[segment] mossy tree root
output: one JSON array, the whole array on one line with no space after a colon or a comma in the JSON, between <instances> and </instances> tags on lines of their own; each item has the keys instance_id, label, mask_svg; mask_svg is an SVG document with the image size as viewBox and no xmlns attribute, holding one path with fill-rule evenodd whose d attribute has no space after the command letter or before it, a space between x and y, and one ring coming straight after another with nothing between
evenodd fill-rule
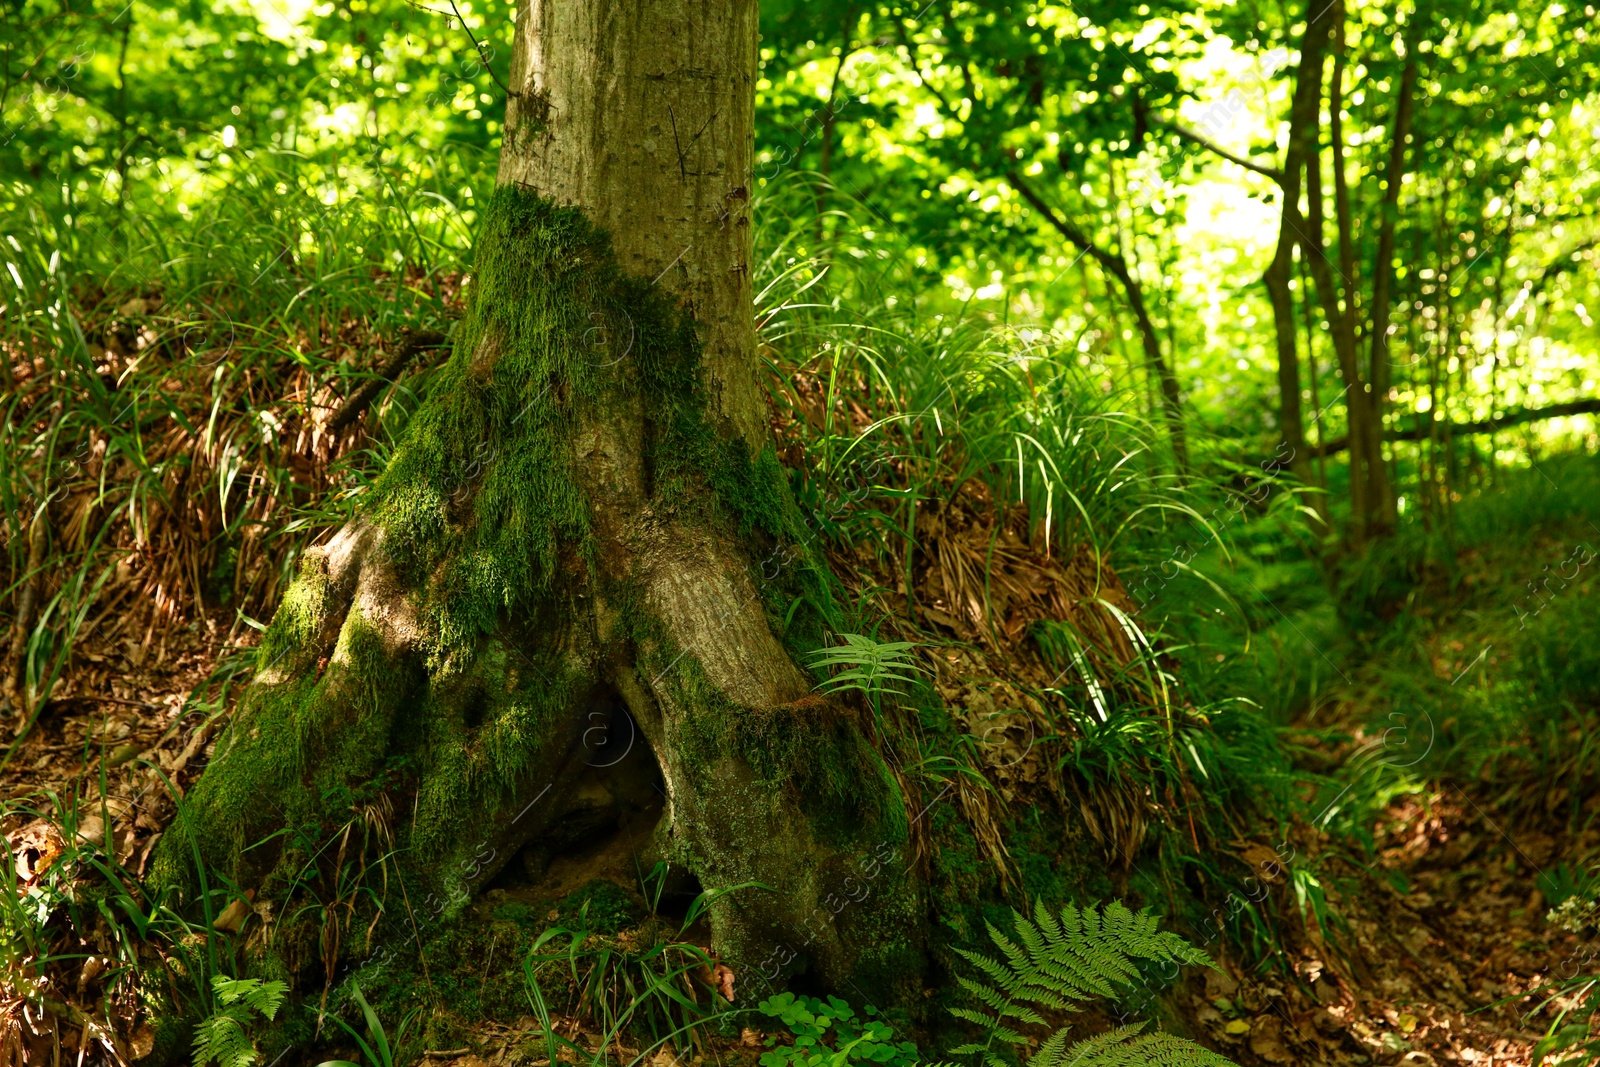
<instances>
[{"instance_id":1,"label":"mossy tree root","mask_svg":"<svg viewBox=\"0 0 1600 1067\"><path fill-rule=\"evenodd\" d=\"M191 888L193 855L286 907L308 879L328 878L342 826L379 827L418 923L453 914L524 845L550 832L593 750L585 738L600 702L620 698L659 764L666 800L651 850L712 888L759 882L724 898L709 913L714 943L751 992L804 966L832 986L848 981L882 1003L921 990L923 896L908 859L906 803L854 710L816 697L791 655L821 634L815 619L782 621L797 595L817 596L827 577L811 566L766 582L753 561L780 544L802 557L803 533L773 450L758 453L707 415L694 322L646 282L618 270L607 239L580 215L513 187L499 189L486 213L470 301L441 384L420 409L387 470L348 526L306 558L259 650L261 669L211 763L158 852L157 881ZM291 971L329 950L286 935ZM344 952L366 949L357 924Z\"/></svg>"}]
</instances>

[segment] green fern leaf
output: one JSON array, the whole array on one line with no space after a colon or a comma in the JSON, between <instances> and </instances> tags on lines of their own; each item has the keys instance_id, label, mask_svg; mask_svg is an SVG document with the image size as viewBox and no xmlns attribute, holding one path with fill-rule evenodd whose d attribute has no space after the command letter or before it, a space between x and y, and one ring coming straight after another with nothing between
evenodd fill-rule
<instances>
[{"instance_id":1,"label":"green fern leaf","mask_svg":"<svg viewBox=\"0 0 1600 1067\"><path fill-rule=\"evenodd\" d=\"M987 1029L998 1024L1000 1018L969 1008L957 1006L948 1009L951 1014L958 1018L972 1022Z\"/></svg>"},{"instance_id":2,"label":"green fern leaf","mask_svg":"<svg viewBox=\"0 0 1600 1067\"><path fill-rule=\"evenodd\" d=\"M245 996L245 1005L258 1012L269 1020L273 1020L287 993L288 987L285 982L274 980L261 983L259 987Z\"/></svg>"},{"instance_id":3,"label":"green fern leaf","mask_svg":"<svg viewBox=\"0 0 1600 1067\"><path fill-rule=\"evenodd\" d=\"M197 1026L194 1041L193 1067L202 1067L214 1060L222 1067L249 1067L258 1056L246 1033L245 1026L249 1021L250 1013L244 1005L234 1004L220 1009Z\"/></svg>"},{"instance_id":4,"label":"green fern leaf","mask_svg":"<svg viewBox=\"0 0 1600 1067\"><path fill-rule=\"evenodd\" d=\"M1065 935L1061 924L1053 914L1043 905L1042 901L1037 901L1034 910L1034 921L1045 939L1052 947L1063 943Z\"/></svg>"},{"instance_id":5,"label":"green fern leaf","mask_svg":"<svg viewBox=\"0 0 1600 1067\"><path fill-rule=\"evenodd\" d=\"M950 1009L955 1017L984 1026L987 1036L982 1045L962 1045L960 1055L980 1052L983 1063L999 1062L993 1050L998 1045L1025 1046L1029 1039L1002 1024L1002 1019L1043 1026L1046 1022L1036 1009L1077 1010L1077 1002L1114 995L1116 986L1137 980L1139 961L1215 965L1206 954L1172 932L1160 930L1159 919L1147 910L1135 912L1116 900L1102 907L1067 904L1055 915L1036 903L1032 919L1015 911L1010 934L985 923L997 955L957 948L957 953L980 973L978 977L957 976L957 981L975 1007ZM1111 1067L1125 1063L1166 1067L1201 1067L1229 1062L1192 1043L1160 1033L1145 1035L1134 1025L1069 1046L1065 1029L1046 1039L1028 1060L1028 1067Z\"/></svg>"},{"instance_id":6,"label":"green fern leaf","mask_svg":"<svg viewBox=\"0 0 1600 1067\"><path fill-rule=\"evenodd\" d=\"M1136 1024L1082 1041L1060 1051L1058 1060L1039 1063L1030 1060L1029 1067L1154 1067L1237 1067L1230 1060L1189 1040L1162 1032L1140 1033L1141 1025Z\"/></svg>"}]
</instances>

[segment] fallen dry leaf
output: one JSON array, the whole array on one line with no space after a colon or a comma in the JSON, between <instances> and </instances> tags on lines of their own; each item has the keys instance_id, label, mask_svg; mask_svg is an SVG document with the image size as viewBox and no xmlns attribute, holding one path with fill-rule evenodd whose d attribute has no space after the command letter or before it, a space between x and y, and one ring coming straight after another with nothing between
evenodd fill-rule
<instances>
[{"instance_id":1,"label":"fallen dry leaf","mask_svg":"<svg viewBox=\"0 0 1600 1067\"><path fill-rule=\"evenodd\" d=\"M129 1038L128 1047L133 1059L141 1059L149 1055L153 1049L155 1041L155 1033L152 1027L147 1022L141 1024Z\"/></svg>"},{"instance_id":2,"label":"fallen dry leaf","mask_svg":"<svg viewBox=\"0 0 1600 1067\"><path fill-rule=\"evenodd\" d=\"M14 867L18 880L25 885L33 885L64 852L65 842L58 830L46 820L39 819L8 835L8 843L12 851Z\"/></svg>"},{"instance_id":3,"label":"fallen dry leaf","mask_svg":"<svg viewBox=\"0 0 1600 1067\"><path fill-rule=\"evenodd\" d=\"M213 923L213 930L224 933L236 933L248 917L254 913L251 903L255 894L254 890L246 890L244 898L236 898L230 902Z\"/></svg>"},{"instance_id":4,"label":"fallen dry leaf","mask_svg":"<svg viewBox=\"0 0 1600 1067\"><path fill-rule=\"evenodd\" d=\"M1283 877L1284 869L1279 853L1269 846L1253 841L1234 841L1233 846L1237 857L1252 868L1256 876L1269 883L1275 883Z\"/></svg>"}]
</instances>

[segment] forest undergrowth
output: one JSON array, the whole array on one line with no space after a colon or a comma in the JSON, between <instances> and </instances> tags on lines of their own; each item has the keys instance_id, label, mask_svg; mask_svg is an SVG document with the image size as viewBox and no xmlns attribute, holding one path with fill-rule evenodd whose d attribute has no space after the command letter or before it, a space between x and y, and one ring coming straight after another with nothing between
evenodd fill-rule
<instances>
[{"instance_id":1,"label":"forest undergrowth","mask_svg":"<svg viewBox=\"0 0 1600 1067\"><path fill-rule=\"evenodd\" d=\"M1106 345L920 306L892 241L876 260L800 244L781 192L764 205L757 308L775 438L810 537L834 575L818 608L838 642L816 681L865 705L915 819L910 852L868 862L923 864L936 891L941 975L918 1011L780 987L713 957L702 915L719 891L674 896L664 870L617 870L576 851L543 883L496 882L459 915L390 883L394 812L381 785L348 800L349 821L324 829L291 895L271 903L201 867L202 898L183 907L146 889L147 863L255 668L255 640L302 551L334 531L377 474L422 396L470 270L471 213L373 198L336 206L281 194L294 175L262 167L177 230L99 222L34 212L12 240L19 294L6 318L4 479L12 742L0 767L7 843L0 1065L54 1058L249 1063L335 1054L370 1064L638 1063L907 1064L951 1057L998 1063L1071 1051L1050 1033L1066 1000L1093 1000L1070 1034L1106 1043L1143 1040L1117 1029L1149 1016L1239 1063L1523 1063L1584 1048L1595 1007L1594 745L1600 690L1600 622L1589 608L1600 527L1600 470L1591 454L1556 455L1493 473L1477 490L1358 555L1325 551L1306 530L1307 487L1196 442L1202 473L1180 478ZM1114 900L1152 910L1186 942L1141 927L1101 962L1105 980L1012 1023L969 984L1005 931L1038 938ZM278 932L305 920L319 932L296 976L261 973L253 963ZM360 904L402 915L415 937L397 948L352 921ZM775 574L798 559L781 545L760 565ZM1107 904L1106 927L1146 921ZM597 359L621 340L597 334Z\"/></svg>"}]
</instances>

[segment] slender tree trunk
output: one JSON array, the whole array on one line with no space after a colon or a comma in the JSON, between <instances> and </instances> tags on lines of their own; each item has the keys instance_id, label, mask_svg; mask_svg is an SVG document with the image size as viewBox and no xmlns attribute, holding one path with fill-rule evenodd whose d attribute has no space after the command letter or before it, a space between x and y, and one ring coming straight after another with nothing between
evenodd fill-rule
<instances>
[{"instance_id":1,"label":"slender tree trunk","mask_svg":"<svg viewBox=\"0 0 1600 1067\"><path fill-rule=\"evenodd\" d=\"M1315 466L1318 488L1324 491L1316 498L1315 505L1322 522L1326 526L1331 525L1327 507L1326 492L1327 487L1325 453L1323 448L1326 436L1323 423L1320 417L1323 409L1321 398L1318 360L1315 343L1315 325L1313 309L1309 288L1310 283L1302 256L1300 276L1302 313L1304 318L1307 350L1306 357L1311 408L1315 415L1316 442L1312 450L1316 460Z\"/></svg>"},{"instance_id":2,"label":"slender tree trunk","mask_svg":"<svg viewBox=\"0 0 1600 1067\"><path fill-rule=\"evenodd\" d=\"M1306 158L1306 187L1308 214L1301 236L1302 252L1330 326L1337 361L1346 383L1345 401L1352 427L1370 427L1371 410L1360 374L1354 324L1356 312L1354 290L1334 275L1324 242L1326 227L1324 213L1325 205L1320 152L1313 145ZM1369 434L1362 433L1364 445L1360 453L1352 453L1351 482L1363 505L1354 526L1363 536L1374 531L1370 511L1374 495L1370 471L1374 464L1381 464L1381 452L1373 448Z\"/></svg>"},{"instance_id":3,"label":"slender tree trunk","mask_svg":"<svg viewBox=\"0 0 1600 1067\"><path fill-rule=\"evenodd\" d=\"M1329 30L1327 7L1319 16L1315 1L1308 5L1309 20L1301 48L1301 57L1290 113L1290 127L1280 182L1282 203L1279 238L1272 258L1262 277L1273 313L1276 340L1281 432L1292 470L1305 484L1314 484L1305 439L1293 294L1291 288L1295 246L1301 242L1306 226L1299 207L1303 176L1308 166L1317 166L1311 147L1315 141L1322 95L1322 74ZM1326 310L1330 323L1337 325L1337 304ZM1352 493L1361 493L1365 489L1352 479Z\"/></svg>"},{"instance_id":4,"label":"slender tree trunk","mask_svg":"<svg viewBox=\"0 0 1600 1067\"><path fill-rule=\"evenodd\" d=\"M1338 231L1340 282L1345 293L1346 311L1353 329L1360 322L1359 287L1355 258L1354 222L1349 191L1343 123L1343 84L1347 60L1345 37L1346 23L1345 6L1341 1L1335 8L1335 61L1329 95L1329 134L1332 172L1335 190L1335 211Z\"/></svg>"},{"instance_id":5,"label":"slender tree trunk","mask_svg":"<svg viewBox=\"0 0 1600 1067\"><path fill-rule=\"evenodd\" d=\"M1511 225L1508 219L1505 229L1506 245L1499 258L1493 285L1490 309L1490 321L1492 328L1490 333L1489 398L1489 419L1492 424L1498 415L1499 403L1499 387L1498 372L1500 361L1500 340L1505 276L1510 254ZM1491 485L1499 485L1499 469L1497 459L1498 436L1491 433L1488 451L1488 463ZM1490 237L1485 231L1483 238L1486 246Z\"/></svg>"},{"instance_id":6,"label":"slender tree trunk","mask_svg":"<svg viewBox=\"0 0 1600 1067\"><path fill-rule=\"evenodd\" d=\"M1371 415L1368 422L1373 521L1383 528L1392 528L1395 521L1395 501L1383 463L1381 442L1383 418L1390 382L1388 337L1390 332L1390 289L1392 284L1394 247L1400 187L1405 170L1406 145L1410 136L1414 94L1418 71L1415 35L1409 35L1407 56L1397 97L1376 252L1373 267L1373 293L1371 309L1370 392Z\"/></svg>"},{"instance_id":7,"label":"slender tree trunk","mask_svg":"<svg viewBox=\"0 0 1600 1067\"><path fill-rule=\"evenodd\" d=\"M577 833L591 849L611 840L625 869L634 850L708 889L761 883L726 896L709 911L713 943L747 993L804 968L827 986L849 981L879 1003L921 992L923 899L908 861L908 803L870 741L866 711L814 696L790 649L818 646L826 624L814 616L779 625L786 607L825 582L770 445L752 324L750 197L757 28L755 0L689 6L662 0L525 1L519 13L498 188L483 210L472 288L440 389L413 419L393 460L351 524L309 558L261 645L261 672L157 860L162 879L184 888L191 847L292 914L290 872L377 793L410 823L391 827L423 923L446 921L514 857L532 876ZM245 848L287 827L268 847Z\"/></svg>"}]
</instances>

